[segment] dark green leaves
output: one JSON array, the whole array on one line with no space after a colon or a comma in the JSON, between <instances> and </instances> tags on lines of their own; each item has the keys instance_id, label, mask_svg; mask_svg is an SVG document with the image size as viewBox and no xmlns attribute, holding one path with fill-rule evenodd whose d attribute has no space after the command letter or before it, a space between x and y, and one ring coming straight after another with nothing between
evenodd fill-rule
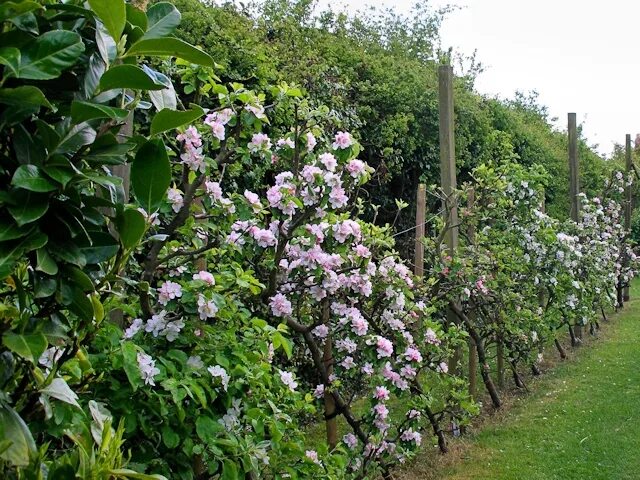
<instances>
[{"instance_id":1,"label":"dark green leaves","mask_svg":"<svg viewBox=\"0 0 640 480\"><path fill-rule=\"evenodd\" d=\"M133 209L126 209L116 217L116 225L118 233L120 237L120 241L125 248L128 249L135 247L141 239L146 229L146 224L144 216L140 211Z\"/></svg>"},{"instance_id":2,"label":"dark green leaves","mask_svg":"<svg viewBox=\"0 0 640 480\"><path fill-rule=\"evenodd\" d=\"M43 176L37 166L33 165L22 165L16 170L12 179L12 185L34 192L47 192L55 190L57 188L53 183Z\"/></svg>"},{"instance_id":3,"label":"dark green leaves","mask_svg":"<svg viewBox=\"0 0 640 480\"><path fill-rule=\"evenodd\" d=\"M22 53L17 74L17 78L36 80L46 80L58 77L62 71L72 66L84 51L85 47L80 36L74 32L59 30L54 30L45 33L25 47Z\"/></svg>"},{"instance_id":4,"label":"dark green leaves","mask_svg":"<svg viewBox=\"0 0 640 480\"><path fill-rule=\"evenodd\" d=\"M175 129L184 125L190 124L204 115L205 111L198 105L192 105L192 109L185 111L177 111L168 109L164 109L157 113L153 119L151 125L151 134L156 135L163 132Z\"/></svg>"},{"instance_id":5,"label":"dark green leaves","mask_svg":"<svg viewBox=\"0 0 640 480\"><path fill-rule=\"evenodd\" d=\"M15 88L8 88L0 89L0 103L12 106L35 106L33 107L45 106L52 110L53 107L39 88L32 86L23 86Z\"/></svg>"},{"instance_id":6,"label":"dark green leaves","mask_svg":"<svg viewBox=\"0 0 640 480\"><path fill-rule=\"evenodd\" d=\"M41 333L25 335L21 335L10 332L4 334L2 341L3 345L16 354L36 365L39 359L46 349L48 344L45 336Z\"/></svg>"},{"instance_id":7,"label":"dark green leaves","mask_svg":"<svg viewBox=\"0 0 640 480\"><path fill-rule=\"evenodd\" d=\"M161 83L155 78L150 76L141 68L134 65L125 65L112 66L102 77L99 86L102 91L114 89L153 90L161 90L167 86Z\"/></svg>"},{"instance_id":8,"label":"dark green leaves","mask_svg":"<svg viewBox=\"0 0 640 480\"><path fill-rule=\"evenodd\" d=\"M164 143L160 140L151 140L141 147L137 153L131 169L131 182L139 204L149 213L156 211L160 206L170 185L171 179L171 167Z\"/></svg>"},{"instance_id":9,"label":"dark green leaves","mask_svg":"<svg viewBox=\"0 0 640 480\"><path fill-rule=\"evenodd\" d=\"M14 205L7 207L10 213L16 221L19 226L35 221L44 215L48 209L49 205L48 196L43 194L34 193L29 191L18 191L13 196Z\"/></svg>"},{"instance_id":10,"label":"dark green leaves","mask_svg":"<svg viewBox=\"0 0 640 480\"><path fill-rule=\"evenodd\" d=\"M37 455L37 449L32 435L28 427L23 420L14 409L4 403L0 403L0 425L2 425L2 438L11 442L7 449L0 452L0 458L16 466L22 466L26 467L29 463L31 457Z\"/></svg>"},{"instance_id":11,"label":"dark green leaves","mask_svg":"<svg viewBox=\"0 0 640 480\"><path fill-rule=\"evenodd\" d=\"M79 123L95 119L111 119L120 121L125 120L129 113L127 110L94 103L78 101L73 101L71 108L71 113L74 123Z\"/></svg>"},{"instance_id":12,"label":"dark green leaves","mask_svg":"<svg viewBox=\"0 0 640 480\"><path fill-rule=\"evenodd\" d=\"M131 47L126 54L126 56L139 55L162 56L170 56L180 58L189 62L214 68L214 61L207 53L177 38L152 38L140 40Z\"/></svg>"},{"instance_id":13,"label":"dark green leaves","mask_svg":"<svg viewBox=\"0 0 640 480\"><path fill-rule=\"evenodd\" d=\"M142 386L142 379L137 360L137 354L138 350L135 344L131 342L123 342L121 348L123 359L123 367L127 377L134 391L136 391L138 387Z\"/></svg>"},{"instance_id":14,"label":"dark green leaves","mask_svg":"<svg viewBox=\"0 0 640 480\"><path fill-rule=\"evenodd\" d=\"M7 66L13 75L16 76L18 72L20 61L21 56L20 52L17 48L9 47L4 48L0 48L0 64Z\"/></svg>"},{"instance_id":15,"label":"dark green leaves","mask_svg":"<svg viewBox=\"0 0 640 480\"><path fill-rule=\"evenodd\" d=\"M164 37L172 32L179 25L181 18L181 14L175 7L175 6L167 2L160 2L150 7L147 12L148 24L147 30L142 39L152 39Z\"/></svg>"},{"instance_id":16,"label":"dark green leaves","mask_svg":"<svg viewBox=\"0 0 640 480\"><path fill-rule=\"evenodd\" d=\"M126 22L126 10L124 0L87 0L90 6L104 25L106 29L114 40L118 42L123 32Z\"/></svg>"}]
</instances>

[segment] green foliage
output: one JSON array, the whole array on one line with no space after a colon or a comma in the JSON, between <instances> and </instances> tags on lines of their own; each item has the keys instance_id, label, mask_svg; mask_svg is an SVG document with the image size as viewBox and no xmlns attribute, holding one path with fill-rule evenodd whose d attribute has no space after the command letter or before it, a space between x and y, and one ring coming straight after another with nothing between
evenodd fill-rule
<instances>
[{"instance_id":1,"label":"green foliage","mask_svg":"<svg viewBox=\"0 0 640 480\"><path fill-rule=\"evenodd\" d=\"M0 87L0 149L2 153L0 201L0 276L2 292L0 426L2 437L0 471L3 478L23 478L20 468L28 478L41 470L49 470L49 478L69 478L77 474L82 478L158 478L123 468L127 462L122 453L124 426L112 430L105 410L75 392L96 380L85 352L99 333L105 314L103 303L118 281L120 270L148 228L146 217L135 208L157 209L169 185L171 173L164 141L126 132L134 111L144 106L142 96L146 90L174 90L169 79L136 58L142 56L183 56L193 62L214 65L209 55L175 38L166 38L180 18L171 4L155 5L148 16L122 0L102 0L38 3L26 0L2 3L0 17L3 24ZM112 166L129 164L135 153L131 178L136 192L135 205L126 205L122 180L110 172ZM85 422L90 409L95 424Z\"/></svg>"}]
</instances>

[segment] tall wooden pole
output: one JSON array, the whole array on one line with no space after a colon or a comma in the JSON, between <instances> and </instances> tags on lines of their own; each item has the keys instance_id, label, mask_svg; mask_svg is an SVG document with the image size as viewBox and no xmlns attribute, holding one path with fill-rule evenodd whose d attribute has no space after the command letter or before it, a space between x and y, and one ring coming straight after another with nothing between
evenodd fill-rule
<instances>
[{"instance_id":1,"label":"tall wooden pole","mask_svg":"<svg viewBox=\"0 0 640 480\"><path fill-rule=\"evenodd\" d=\"M419 184L418 187L416 199L416 220L415 243L415 253L414 272L417 277L422 278L424 275L424 252L425 222L426 200L426 184Z\"/></svg>"},{"instance_id":2,"label":"tall wooden pole","mask_svg":"<svg viewBox=\"0 0 640 480\"><path fill-rule=\"evenodd\" d=\"M449 65L440 65L439 70L439 130L440 152L441 186L443 193L443 212L446 231L444 239L446 247L446 251L449 256L454 257L458 246L458 221L457 202L453 193L457 186L456 177L454 121L453 82L453 68ZM458 373L462 349L458 347L450 362L450 371ZM452 310L448 308L447 319L449 323L458 323L458 318Z\"/></svg>"},{"instance_id":3,"label":"tall wooden pole","mask_svg":"<svg viewBox=\"0 0 640 480\"><path fill-rule=\"evenodd\" d=\"M439 70L439 129L440 151L441 185L445 198L443 205L445 220L449 227L445 239L449 255L453 255L458 245L458 216L456 200L451 196L457 185L456 178L455 149L454 124L453 86L453 71L451 65L440 65Z\"/></svg>"},{"instance_id":4,"label":"tall wooden pole","mask_svg":"<svg viewBox=\"0 0 640 480\"><path fill-rule=\"evenodd\" d=\"M580 206L578 196L580 192L579 177L578 141L576 117L576 113L569 113L568 115L569 165L570 187L570 197L571 219L577 223L580 219ZM580 339L582 338L582 325L576 325L574 329L575 336Z\"/></svg>"},{"instance_id":5,"label":"tall wooden pole","mask_svg":"<svg viewBox=\"0 0 640 480\"><path fill-rule=\"evenodd\" d=\"M629 185L629 179L631 175L633 167L632 162L631 134L626 134L625 150L626 170L625 187L625 221L624 225L626 234L625 235L625 240L631 229L631 221L633 205L632 192L632 185ZM624 285L623 296L623 301L629 301L630 297L630 291L628 283ZM629 266L630 261L629 257L626 253L626 245L625 247L625 252L623 256L623 265L626 270Z\"/></svg>"}]
</instances>

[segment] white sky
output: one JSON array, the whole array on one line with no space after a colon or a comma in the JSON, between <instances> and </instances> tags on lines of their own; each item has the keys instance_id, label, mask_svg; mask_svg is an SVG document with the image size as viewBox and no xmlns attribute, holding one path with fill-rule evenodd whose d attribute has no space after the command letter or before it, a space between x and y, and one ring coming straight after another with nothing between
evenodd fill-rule
<instances>
[{"instance_id":1,"label":"white sky","mask_svg":"<svg viewBox=\"0 0 640 480\"><path fill-rule=\"evenodd\" d=\"M478 51L478 60L484 64L485 70L477 80L476 87L480 93L511 98L516 90L524 91L537 90L541 103L548 106L552 117L558 117L558 128L566 129L567 112L576 112L589 144L598 144L600 153L610 153L614 142L624 143L624 134L640 132L640 121L636 114L640 106L640 31L640 2L634 0L429 0L430 5L438 7L450 4L464 7L449 15L442 29L442 48L450 47L467 54ZM341 4L350 10L360 9L366 5L395 6L399 11L408 13L415 0L320 0L321 5L331 4L335 10Z\"/></svg>"}]
</instances>

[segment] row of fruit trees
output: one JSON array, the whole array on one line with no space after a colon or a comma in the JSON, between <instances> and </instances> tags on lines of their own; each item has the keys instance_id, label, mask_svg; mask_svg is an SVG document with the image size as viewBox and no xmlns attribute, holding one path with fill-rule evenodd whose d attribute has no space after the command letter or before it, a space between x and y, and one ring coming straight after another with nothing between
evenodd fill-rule
<instances>
[{"instance_id":1,"label":"row of fruit trees","mask_svg":"<svg viewBox=\"0 0 640 480\"><path fill-rule=\"evenodd\" d=\"M300 90L285 84L254 92L239 84L223 85L216 79L212 57L171 35L181 17L171 3L155 3L146 11L122 0L14 1L0 3L1 38L0 191L0 468L3 478L312 478L374 478L408 459L433 438L446 451L445 423L463 423L479 411L455 353L472 338L478 355L481 376L496 408L501 401L491 379L488 352L500 341L515 381L522 383L519 372L536 365L562 328L596 323L601 311L616 304L615 287L629 282L634 269L623 267L625 255L634 258L621 225L622 196L627 180L621 173L608 180L599 198L581 196L582 220L561 222L543 213L545 171L500 158L472 170L473 181L453 193L461 209L457 226L437 219L426 240L424 276L415 279L407 263L394 251L394 228L378 225L364 185L377 173L360 158L357 134L343 131L334 112L310 102ZM340 425L326 443L308 437L310 421ZM460 247L450 255L442 244L447 230L460 230ZM176 91L196 92L200 105L184 105ZM247 176L260 179L249 188Z\"/></svg>"}]
</instances>

